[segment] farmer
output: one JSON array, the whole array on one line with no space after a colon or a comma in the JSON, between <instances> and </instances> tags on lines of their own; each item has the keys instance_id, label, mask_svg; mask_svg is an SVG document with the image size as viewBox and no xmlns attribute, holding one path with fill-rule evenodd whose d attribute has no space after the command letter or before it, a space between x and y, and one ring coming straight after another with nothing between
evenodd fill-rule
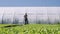
<instances>
[{"instance_id":1,"label":"farmer","mask_svg":"<svg viewBox=\"0 0 60 34\"><path fill-rule=\"evenodd\" d=\"M28 23L27 13L25 13L24 18L25 24L29 24Z\"/></svg>"}]
</instances>

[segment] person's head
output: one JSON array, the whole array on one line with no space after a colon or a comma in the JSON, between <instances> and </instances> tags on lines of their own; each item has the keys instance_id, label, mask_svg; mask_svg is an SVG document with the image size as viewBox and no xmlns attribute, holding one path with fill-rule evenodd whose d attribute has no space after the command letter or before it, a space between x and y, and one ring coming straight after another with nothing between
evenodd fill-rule
<instances>
[{"instance_id":1,"label":"person's head","mask_svg":"<svg viewBox=\"0 0 60 34\"><path fill-rule=\"evenodd\" d=\"M27 13L24 14L27 15Z\"/></svg>"}]
</instances>

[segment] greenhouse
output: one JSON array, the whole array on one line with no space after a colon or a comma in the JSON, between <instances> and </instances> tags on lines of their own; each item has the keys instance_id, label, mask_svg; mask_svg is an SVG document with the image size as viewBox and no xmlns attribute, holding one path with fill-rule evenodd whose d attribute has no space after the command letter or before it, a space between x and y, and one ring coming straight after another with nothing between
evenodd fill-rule
<instances>
[{"instance_id":1,"label":"greenhouse","mask_svg":"<svg viewBox=\"0 0 60 34\"><path fill-rule=\"evenodd\" d=\"M60 7L0 7L0 24L24 24L24 15L26 12L28 16L28 20L29 24L51 24L55 23L55 24L60 22Z\"/></svg>"}]
</instances>

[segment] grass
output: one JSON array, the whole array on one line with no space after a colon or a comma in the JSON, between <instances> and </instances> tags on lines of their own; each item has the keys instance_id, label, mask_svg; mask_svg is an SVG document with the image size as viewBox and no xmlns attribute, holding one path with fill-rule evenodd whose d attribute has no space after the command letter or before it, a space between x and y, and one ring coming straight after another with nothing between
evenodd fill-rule
<instances>
[{"instance_id":1,"label":"grass","mask_svg":"<svg viewBox=\"0 0 60 34\"><path fill-rule=\"evenodd\" d=\"M60 34L60 24L27 24L27 25L23 25L22 26L17 24L17 26L15 26L16 24L14 24L14 26L12 27L13 24L0 24L1 27L0 27L0 34ZM6 27L6 26L11 26L11 27ZM5 27L6 27L6 28Z\"/></svg>"}]
</instances>

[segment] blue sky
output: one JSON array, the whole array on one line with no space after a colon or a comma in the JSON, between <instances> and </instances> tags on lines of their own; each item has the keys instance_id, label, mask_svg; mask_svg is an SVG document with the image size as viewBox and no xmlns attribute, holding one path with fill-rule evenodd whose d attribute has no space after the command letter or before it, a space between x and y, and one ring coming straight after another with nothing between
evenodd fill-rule
<instances>
[{"instance_id":1,"label":"blue sky","mask_svg":"<svg viewBox=\"0 0 60 34\"><path fill-rule=\"evenodd\" d=\"M60 0L0 0L0 6L58 6L56 7L60 6Z\"/></svg>"}]
</instances>

